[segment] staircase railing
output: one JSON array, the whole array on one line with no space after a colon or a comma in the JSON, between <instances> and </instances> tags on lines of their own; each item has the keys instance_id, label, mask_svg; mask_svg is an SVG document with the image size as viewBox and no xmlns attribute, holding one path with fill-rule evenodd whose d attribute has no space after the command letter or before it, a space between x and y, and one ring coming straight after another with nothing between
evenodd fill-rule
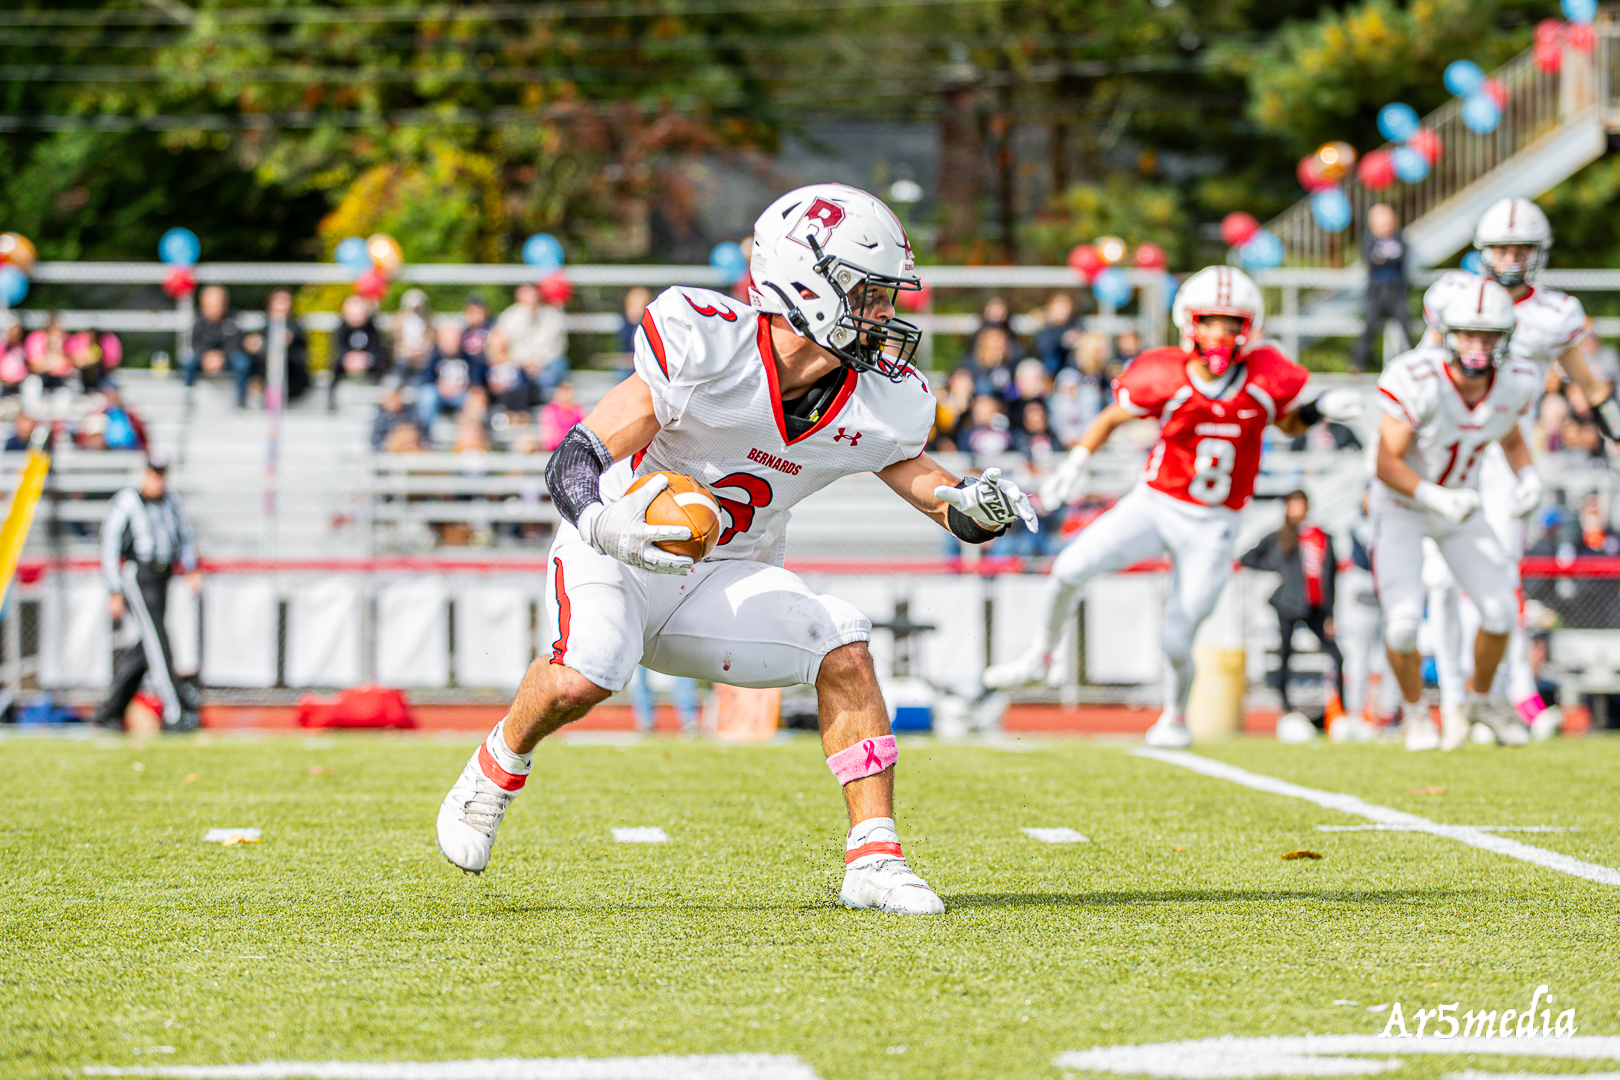
<instances>
[{"instance_id":1,"label":"staircase railing","mask_svg":"<svg viewBox=\"0 0 1620 1080\"><path fill-rule=\"evenodd\" d=\"M1354 210L1353 223L1339 234L1320 229L1313 217L1308 196L1265 226L1282 240L1288 267L1343 267L1360 259L1360 237L1368 207L1379 202L1390 204L1408 228L1516 156L1533 150L1539 142L1566 125L1612 108L1610 72L1620 60L1620 25L1607 10L1594 25L1597 43L1591 54L1564 46L1560 71L1550 74L1537 67L1529 48L1489 75L1505 85L1506 101L1498 128L1487 134L1472 133L1462 121L1462 99L1453 98L1422 121L1440 137L1443 153L1424 180L1410 185L1398 180L1378 191L1369 190L1353 175L1341 185Z\"/></svg>"}]
</instances>

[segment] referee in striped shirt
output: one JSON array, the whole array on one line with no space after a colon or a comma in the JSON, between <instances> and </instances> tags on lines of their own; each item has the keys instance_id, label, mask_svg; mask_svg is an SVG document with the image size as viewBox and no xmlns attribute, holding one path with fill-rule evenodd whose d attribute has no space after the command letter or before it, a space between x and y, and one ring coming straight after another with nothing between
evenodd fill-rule
<instances>
[{"instance_id":1,"label":"referee in striped shirt","mask_svg":"<svg viewBox=\"0 0 1620 1080\"><path fill-rule=\"evenodd\" d=\"M166 491L167 462L155 454L147 457L140 485L121 490L113 497L102 530L101 563L104 580L109 590L109 611L115 624L128 617L134 620L139 640L118 650L110 692L94 720L98 726L121 728L124 713L148 672L163 706L164 730L190 731L198 726L198 697L194 689L176 679L165 622L168 585L175 571L185 572L194 593L201 587L195 538L175 496Z\"/></svg>"}]
</instances>

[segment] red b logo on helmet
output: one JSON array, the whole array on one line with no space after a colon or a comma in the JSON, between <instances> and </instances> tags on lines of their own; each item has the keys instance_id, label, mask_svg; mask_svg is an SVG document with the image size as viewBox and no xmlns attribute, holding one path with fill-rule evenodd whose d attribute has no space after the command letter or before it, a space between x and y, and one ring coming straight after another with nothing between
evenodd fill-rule
<instances>
[{"instance_id":1,"label":"red b logo on helmet","mask_svg":"<svg viewBox=\"0 0 1620 1080\"><path fill-rule=\"evenodd\" d=\"M826 247L831 231L845 218L845 209L823 198L816 198L790 231L788 237L806 247L810 247L809 241L812 236L819 246Z\"/></svg>"}]
</instances>

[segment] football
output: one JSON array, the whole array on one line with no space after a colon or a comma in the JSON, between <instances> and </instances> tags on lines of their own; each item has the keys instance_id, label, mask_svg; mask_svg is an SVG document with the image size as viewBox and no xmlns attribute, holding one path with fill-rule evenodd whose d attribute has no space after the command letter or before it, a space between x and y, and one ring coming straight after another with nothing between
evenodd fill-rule
<instances>
[{"instance_id":1,"label":"football","mask_svg":"<svg viewBox=\"0 0 1620 1080\"><path fill-rule=\"evenodd\" d=\"M669 486L657 496L647 509L646 518L649 524L686 526L692 531L692 538L684 541L661 541L657 546L674 554L690 556L694 562L701 562L710 555L718 542L721 530L720 511L716 498L707 486L691 476L673 472L655 472L636 478L627 490L627 494L638 489L654 476L665 476L669 481Z\"/></svg>"}]
</instances>

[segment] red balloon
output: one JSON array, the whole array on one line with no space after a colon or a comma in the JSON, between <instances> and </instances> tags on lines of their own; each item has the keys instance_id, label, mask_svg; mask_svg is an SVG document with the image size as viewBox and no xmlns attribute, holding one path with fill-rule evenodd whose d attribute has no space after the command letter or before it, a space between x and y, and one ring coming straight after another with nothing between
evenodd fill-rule
<instances>
[{"instance_id":1,"label":"red balloon","mask_svg":"<svg viewBox=\"0 0 1620 1080\"><path fill-rule=\"evenodd\" d=\"M1537 67L1546 74L1555 74L1560 70L1562 59L1562 50L1556 41L1546 41L1535 44L1533 51L1533 59Z\"/></svg>"},{"instance_id":2,"label":"red balloon","mask_svg":"<svg viewBox=\"0 0 1620 1080\"><path fill-rule=\"evenodd\" d=\"M1407 142L1409 146L1416 150L1432 165L1438 161L1443 155L1443 147L1441 139L1432 129L1422 128Z\"/></svg>"},{"instance_id":3,"label":"red balloon","mask_svg":"<svg viewBox=\"0 0 1620 1080\"><path fill-rule=\"evenodd\" d=\"M1495 101L1500 111L1506 109L1508 95L1506 87L1502 80L1493 77L1485 80L1481 90Z\"/></svg>"},{"instance_id":4,"label":"red balloon","mask_svg":"<svg viewBox=\"0 0 1620 1080\"><path fill-rule=\"evenodd\" d=\"M1570 24L1566 34L1566 39L1570 47L1576 50L1589 53L1595 49L1595 32L1591 24Z\"/></svg>"},{"instance_id":5,"label":"red balloon","mask_svg":"<svg viewBox=\"0 0 1620 1080\"><path fill-rule=\"evenodd\" d=\"M1134 256L1135 265L1141 269L1150 270L1164 270L1167 266L1167 255L1160 245L1150 242L1145 242L1137 247Z\"/></svg>"},{"instance_id":6,"label":"red balloon","mask_svg":"<svg viewBox=\"0 0 1620 1080\"><path fill-rule=\"evenodd\" d=\"M925 283L920 290L899 291L897 298L898 306L905 311L914 313L923 311L931 304L933 295L931 287Z\"/></svg>"},{"instance_id":7,"label":"red balloon","mask_svg":"<svg viewBox=\"0 0 1620 1080\"><path fill-rule=\"evenodd\" d=\"M161 285L163 292L171 298L176 299L189 295L196 290L196 281L193 269L189 267L174 267Z\"/></svg>"},{"instance_id":8,"label":"red balloon","mask_svg":"<svg viewBox=\"0 0 1620 1080\"><path fill-rule=\"evenodd\" d=\"M1089 285L1104 267L1104 261L1092 244L1080 244L1072 248L1067 262Z\"/></svg>"},{"instance_id":9,"label":"red balloon","mask_svg":"<svg viewBox=\"0 0 1620 1080\"><path fill-rule=\"evenodd\" d=\"M567 303L573 297L573 287L563 272L557 271L540 280L537 285L542 298L547 304L559 307Z\"/></svg>"},{"instance_id":10,"label":"red balloon","mask_svg":"<svg viewBox=\"0 0 1620 1080\"><path fill-rule=\"evenodd\" d=\"M1539 21L1534 29L1534 38L1535 44L1552 43L1557 45L1565 30L1565 23L1558 19L1550 18Z\"/></svg>"},{"instance_id":11,"label":"red balloon","mask_svg":"<svg viewBox=\"0 0 1620 1080\"><path fill-rule=\"evenodd\" d=\"M355 293L369 300L379 301L387 294L390 284L388 275L377 266L372 266L357 277L354 283Z\"/></svg>"},{"instance_id":12,"label":"red balloon","mask_svg":"<svg viewBox=\"0 0 1620 1080\"><path fill-rule=\"evenodd\" d=\"M1313 193L1333 186L1334 182L1323 175L1321 169L1322 163L1317 154L1313 153L1301 159L1296 170L1296 175L1302 187Z\"/></svg>"},{"instance_id":13,"label":"red balloon","mask_svg":"<svg viewBox=\"0 0 1620 1080\"><path fill-rule=\"evenodd\" d=\"M1393 183L1396 177L1392 156L1388 150L1378 149L1364 154L1358 165L1358 176L1362 184L1370 190L1378 190L1386 187Z\"/></svg>"},{"instance_id":14,"label":"red balloon","mask_svg":"<svg viewBox=\"0 0 1620 1080\"><path fill-rule=\"evenodd\" d=\"M1253 215L1240 211L1235 211L1226 215L1221 222L1220 229L1222 239L1228 246L1237 247L1246 243L1260 230L1260 224Z\"/></svg>"}]
</instances>

